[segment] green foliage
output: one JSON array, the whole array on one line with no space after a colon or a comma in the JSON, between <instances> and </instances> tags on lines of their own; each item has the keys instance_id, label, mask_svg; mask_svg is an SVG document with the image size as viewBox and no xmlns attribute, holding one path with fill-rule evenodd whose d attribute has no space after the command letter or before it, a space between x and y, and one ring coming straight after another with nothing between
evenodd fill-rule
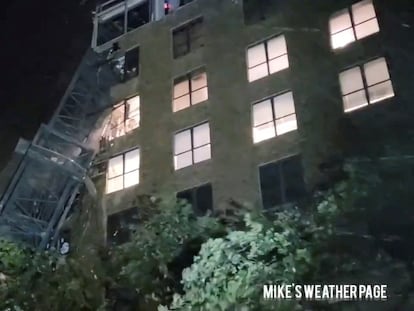
<instances>
[{"instance_id":1,"label":"green foliage","mask_svg":"<svg viewBox=\"0 0 414 311\"><path fill-rule=\"evenodd\" d=\"M339 183L335 187L315 198L314 204L309 211L300 210L292 206L265 216L257 213L254 217L247 213L244 218L245 226L243 230L230 231L224 238L210 239L202 245L200 252L195 258L193 265L183 271L182 280L185 293L181 295L175 294L173 303L169 306L169 310L194 310L198 311L219 310L297 310L303 307L297 302L266 301L262 299L262 288L264 284L285 284L328 281L323 277L329 275L324 268L326 258L333 258L333 253L329 246L331 242L335 240L338 233L338 222L342 220L342 216L350 211L349 205L351 201L350 195L355 189L351 183ZM336 262L339 266L338 271L347 271L348 258L340 257ZM158 310L168 310L167 307L160 306Z\"/></svg>"},{"instance_id":2,"label":"green foliage","mask_svg":"<svg viewBox=\"0 0 414 311\"><path fill-rule=\"evenodd\" d=\"M59 257L51 253L37 253L32 250L10 242L4 241L0 241L0 270L2 278L0 282L0 310L96 310L100 303L96 300L93 293L89 291L90 283L96 282L97 276L93 276L83 269L81 262L75 259Z\"/></svg>"},{"instance_id":3,"label":"green foliage","mask_svg":"<svg viewBox=\"0 0 414 311\"><path fill-rule=\"evenodd\" d=\"M118 284L136 289L139 295L149 300L164 302L169 300L179 284L181 270L176 273L172 270L177 269L173 262L181 255L186 256L185 252L191 250L189 243L194 243L196 248L209 237L223 230L216 219L208 216L200 217L195 216L190 205L184 202L177 203L174 198L173 200L161 200L153 211L153 215L136 227L131 241L118 247L114 251L114 258L113 263L120 268ZM179 260L175 265L180 264Z\"/></svg>"},{"instance_id":4,"label":"green foliage","mask_svg":"<svg viewBox=\"0 0 414 311\"><path fill-rule=\"evenodd\" d=\"M295 230L296 226L292 220L297 217L294 212L283 212L272 223L268 223L263 219L252 220L248 213L245 217L246 230L230 232L226 237L208 240L203 246L193 265L183 271L184 296L176 295L170 309L179 310L264 310L274 308L274 301L270 305L261 299L263 284L290 284L298 279L302 275L308 272L311 256L307 242L300 237ZM289 303L289 310L295 310L294 303ZM278 310L283 310L281 305Z\"/></svg>"},{"instance_id":5,"label":"green foliage","mask_svg":"<svg viewBox=\"0 0 414 311\"><path fill-rule=\"evenodd\" d=\"M218 219L209 216L196 217L188 204L171 200L162 200L149 206L139 206L147 212L135 228L130 242L110 250L109 259L101 272L96 272L101 264L99 257L90 256L88 265L79 257L58 257L49 253L40 254L9 242L0 241L0 310L104 310L113 305L113 301L100 306L104 285L142 298L145 306L160 304L159 310L230 311L242 311L271 310L288 311L305 309L320 310L342 310L340 305L290 301L266 301L262 299L262 288L263 284L320 283L380 283L393 277L404 280L403 294L414 292L413 254L408 253L401 259L393 257L392 250L395 245L411 250L411 223L404 223L412 214L413 193L406 186L412 179L402 171L397 174L394 167L378 169L374 164L347 165L349 180L334 185L330 190L315 195L312 204L300 209L290 206L264 215L259 212L246 213L243 207L231 213L230 226L225 229ZM411 309L402 304L392 309ZM398 243L389 243L390 238L398 238ZM399 230L405 225L408 231Z\"/></svg>"}]
</instances>

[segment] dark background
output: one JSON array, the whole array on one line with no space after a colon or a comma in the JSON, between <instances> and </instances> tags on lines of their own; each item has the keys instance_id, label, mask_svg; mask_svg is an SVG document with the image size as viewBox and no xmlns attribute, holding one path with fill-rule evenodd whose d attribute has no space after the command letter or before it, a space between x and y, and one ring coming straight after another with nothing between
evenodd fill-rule
<instances>
[{"instance_id":1,"label":"dark background","mask_svg":"<svg viewBox=\"0 0 414 311\"><path fill-rule=\"evenodd\" d=\"M8 159L19 137L31 139L36 132L40 124L48 122L65 90L84 53L89 46L92 33L92 12L95 7L95 0L45 0L41 1L27 0L2 1L2 6L0 10L0 66L1 70L0 81L0 171Z\"/></svg>"}]
</instances>

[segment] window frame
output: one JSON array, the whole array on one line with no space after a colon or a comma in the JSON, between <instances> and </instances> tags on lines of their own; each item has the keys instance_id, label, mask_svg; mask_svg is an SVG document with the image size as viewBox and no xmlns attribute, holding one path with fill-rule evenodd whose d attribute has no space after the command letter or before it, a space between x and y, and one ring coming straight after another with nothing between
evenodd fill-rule
<instances>
[{"instance_id":1,"label":"window frame","mask_svg":"<svg viewBox=\"0 0 414 311\"><path fill-rule=\"evenodd\" d=\"M124 72L122 82L125 82L130 80L138 76L139 76L140 70L140 47L141 46L137 45L125 51L124 56L125 57L124 62L123 68ZM136 65L136 72L132 73L127 72L129 68L129 57L132 57L133 53L136 53L137 64Z\"/></svg>"},{"instance_id":2,"label":"window frame","mask_svg":"<svg viewBox=\"0 0 414 311\"><path fill-rule=\"evenodd\" d=\"M136 206L131 206L126 209L107 215L106 220L106 226L105 230L106 238L106 245L121 245L130 241L132 231L128 227L130 226L139 224L139 208ZM110 229L115 229L114 233L110 232L109 233ZM125 223L127 227L123 227Z\"/></svg>"},{"instance_id":3,"label":"window frame","mask_svg":"<svg viewBox=\"0 0 414 311\"><path fill-rule=\"evenodd\" d=\"M212 156L211 151L211 144L212 146L211 137L211 132L210 121L206 120L181 130L175 132L173 135L173 162L174 170L177 171L187 168L196 164L211 160ZM195 149L194 144L194 129L205 124L208 124L209 130L209 142L205 144L198 146ZM191 145L190 149L187 150L179 153L176 153L175 146L175 139L177 135L188 131L190 131L190 141ZM208 159L197 162L194 162L194 151L202 148L206 146L210 146L210 158ZM189 153L187 152L191 152L191 165L183 166L185 167L176 168L176 157L186 153Z\"/></svg>"},{"instance_id":4,"label":"window frame","mask_svg":"<svg viewBox=\"0 0 414 311\"><path fill-rule=\"evenodd\" d=\"M355 24L354 12L353 7L356 5L366 1L367 0L363 0L357 2L331 14L329 19L329 23L330 23L333 18L340 16L347 13L350 19L351 26L335 32L331 32L331 28L329 24L329 34L330 38L331 49L335 51L340 50L350 44L380 32L380 30L377 12L375 8L374 1L370 0L369 1L372 5L374 9L375 16L361 22ZM373 20L375 19L377 22L379 30L376 32L364 37L358 38L356 29L358 26ZM343 46L333 47L332 37L342 32L349 30L351 28L353 35L353 41L349 42Z\"/></svg>"},{"instance_id":5,"label":"window frame","mask_svg":"<svg viewBox=\"0 0 414 311\"><path fill-rule=\"evenodd\" d=\"M259 80L287 69L290 67L288 51L288 47L285 33L278 33L280 34L273 35L271 36L249 45L246 49L245 53L246 57L246 63L248 82L251 83ZM283 36L286 48L286 52L270 59L269 58L268 42L272 40ZM249 50L260 45L264 45L265 55L266 60L263 62L259 64L257 64L251 67L249 67L249 56L248 54ZM285 68L272 73L270 73L270 62L282 57L286 55L288 62L288 67ZM249 71L262 65L266 63L267 75L260 78L249 81Z\"/></svg>"},{"instance_id":6,"label":"window frame","mask_svg":"<svg viewBox=\"0 0 414 311\"><path fill-rule=\"evenodd\" d=\"M173 59L177 59L189 54L197 49L194 45L194 39L198 39L202 38L204 34L201 28L199 35L195 37L191 36L191 29L195 29L193 28L199 26L202 28L204 27L204 20L203 16L198 16L177 27L172 30L172 49ZM185 42L181 44L176 44L176 36L180 33L184 33L183 37ZM185 52L181 52L179 48L183 47L181 46L185 46Z\"/></svg>"},{"instance_id":7,"label":"window frame","mask_svg":"<svg viewBox=\"0 0 414 311\"><path fill-rule=\"evenodd\" d=\"M380 56L378 57L372 58L367 61L357 63L340 71L338 75L339 84L341 93L342 101L343 108L345 113L349 113L363 108L369 106L375 105L377 103L387 99L395 96L394 87L392 83L392 79L387 60L386 56ZM383 80L370 85L368 85L365 69L365 65L375 61L380 60L380 58L384 60L387 71L389 77L387 80ZM349 92L345 94L342 93L341 81L340 77L341 73L345 72L349 70L356 69L354 68L358 68L361 76L362 83L363 88ZM369 93L369 89L373 87L384 83L389 81L391 83L393 94L392 96L377 101L372 103L370 97ZM363 106L359 106L351 109L345 110L344 103L344 97L349 95L354 94L361 91L365 92L364 93L365 99L367 104Z\"/></svg>"},{"instance_id":8,"label":"window frame","mask_svg":"<svg viewBox=\"0 0 414 311\"><path fill-rule=\"evenodd\" d=\"M301 153L292 153L294 154L289 154L278 159L262 163L257 166L258 176L258 184L260 197L260 201L263 209L266 211L272 210L276 207L288 204L294 203L294 201L288 201L286 192L287 192L285 179L283 165L286 162L290 159L295 158L299 158L300 167L302 174L302 179L305 192L304 192L302 196L305 196L307 192L306 193L305 170L303 164L303 158ZM263 192L261 178L260 169L265 166L269 165L271 164L278 164L278 173L280 184L279 190L281 195L281 203L273 206L269 208L265 208L263 198Z\"/></svg>"},{"instance_id":9,"label":"window frame","mask_svg":"<svg viewBox=\"0 0 414 311\"><path fill-rule=\"evenodd\" d=\"M105 131L109 131L109 134L104 135L107 140L111 141L126 135L140 127L141 119L141 98L139 94L137 94L124 99L118 103L113 106L112 109L108 126L109 128ZM120 108L123 105L123 113L122 111L123 116L122 121L113 125L111 121L113 117L114 111ZM137 114L132 114L131 118L131 111L129 111L128 101L135 98L139 96L139 106L136 110L132 110L132 113L137 112ZM128 120L136 120L135 116L138 116L138 122L137 126L127 132L127 124ZM117 128L123 125L123 134L112 138L112 131Z\"/></svg>"},{"instance_id":10,"label":"window frame","mask_svg":"<svg viewBox=\"0 0 414 311\"><path fill-rule=\"evenodd\" d=\"M109 194L121 191L131 187L139 185L140 181L141 159L141 151L140 147L135 147L133 148L128 150L122 153L114 155L113 156L109 158L106 173L106 185L105 194ZM134 151L138 151L139 162L138 163L138 168L126 172L125 165L126 154L130 153ZM109 162L113 159L118 158L118 157L122 157L122 173L115 176L109 177L109 172L110 166ZM108 181L111 180L121 177L122 175L122 188L114 191L108 192L108 185L109 185ZM138 181L137 183L127 187L125 187L125 176L134 172L138 172Z\"/></svg>"},{"instance_id":11,"label":"window frame","mask_svg":"<svg viewBox=\"0 0 414 311\"><path fill-rule=\"evenodd\" d=\"M292 90L285 90L285 91L266 97L251 104L251 125L253 136L253 144L258 144L265 141L281 136L290 132L296 131L298 130L297 117L295 102ZM289 93L291 93L293 101L294 112L289 114L278 117L276 117L276 111L274 103L274 99L280 96L282 96ZM271 109L272 113L272 120L267 122L256 125L254 123L254 106L262 103L268 100L270 100ZM254 130L258 127L272 123L275 132L275 136L255 142L254 137ZM296 129L291 131L285 132L281 134L278 134L277 129L277 120L283 119L293 115L295 116L296 125Z\"/></svg>"},{"instance_id":12,"label":"window frame","mask_svg":"<svg viewBox=\"0 0 414 311\"><path fill-rule=\"evenodd\" d=\"M186 73L186 74L177 77L173 79L172 94L172 107L173 113L180 112L178 111L184 110L198 104L208 101L209 97L208 90L208 75L206 70L204 66L203 66ZM185 81L188 82L188 92L175 98L175 86ZM204 89L205 87L207 91L207 98L204 100L193 104L193 93L200 90ZM204 74L206 78L206 85L199 88L193 90L193 81L192 83L193 78ZM176 100L188 95L189 97L189 105L184 108L176 110L174 105Z\"/></svg>"},{"instance_id":13,"label":"window frame","mask_svg":"<svg viewBox=\"0 0 414 311\"><path fill-rule=\"evenodd\" d=\"M178 197L179 194L185 192L191 192L191 196L193 201L195 201L195 205L192 204L192 208L195 213L198 214L202 215L202 213L200 213L200 211L197 198L198 196L197 192L200 188L208 186L210 187L211 195L211 208L207 210L213 211L214 202L213 195L213 184L210 182L202 182L202 183L195 185L190 188L183 189L176 192L175 196L177 200L186 200ZM191 204L191 201L187 203Z\"/></svg>"}]
</instances>

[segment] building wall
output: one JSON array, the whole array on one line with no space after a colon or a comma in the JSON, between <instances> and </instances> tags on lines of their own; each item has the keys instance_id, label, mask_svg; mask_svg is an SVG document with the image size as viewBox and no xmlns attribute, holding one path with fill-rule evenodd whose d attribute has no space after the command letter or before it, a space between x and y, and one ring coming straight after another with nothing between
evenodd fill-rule
<instances>
[{"instance_id":1,"label":"building wall","mask_svg":"<svg viewBox=\"0 0 414 311\"><path fill-rule=\"evenodd\" d=\"M102 195L102 204L107 215L129 208L138 194L173 193L208 182L212 182L214 209L224 209L231 199L260 206L261 202L258 171L259 164L278 160L298 153L302 154L305 179L310 190L322 177L317 166L332 154L386 154L389 146L398 138L411 139L414 125L411 85L414 73L412 61L414 49L412 39L414 23L408 28L410 15L404 14L411 5L409 1L374 0L380 28L379 33L353 43L339 51L331 51L328 25L331 14L355 2L346 0L335 1L313 0L274 1L272 15L257 23L245 25L242 0L196 0L160 21L144 25L123 37L119 42L121 49L128 50L136 46L140 47L140 76L110 90L115 102L138 93L141 99L141 120L139 128L115 140L112 147L99 157L103 160L138 146L141 153L140 184L111 194L104 194L105 176L97 178L96 183ZM386 56L396 97L344 115L338 76L339 71L379 56ZM255 144L252 139L251 104L259 100L287 90L293 91L298 126L298 130ZM269 37L283 33L286 38L290 65L287 69L251 83L247 81L246 50L248 46ZM174 133L206 120L210 121L212 159L175 171L173 164L173 145ZM173 79L200 67L204 67L207 73L209 97L207 101L175 113L172 112ZM204 47L177 59L172 58L172 29L202 15L204 22Z\"/></svg>"}]
</instances>

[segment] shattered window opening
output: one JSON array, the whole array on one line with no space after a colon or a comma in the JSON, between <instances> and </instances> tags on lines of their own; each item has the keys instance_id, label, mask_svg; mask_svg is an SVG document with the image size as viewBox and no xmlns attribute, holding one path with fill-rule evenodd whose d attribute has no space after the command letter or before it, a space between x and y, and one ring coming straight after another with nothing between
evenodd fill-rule
<instances>
[{"instance_id":1,"label":"shattered window opening","mask_svg":"<svg viewBox=\"0 0 414 311\"><path fill-rule=\"evenodd\" d=\"M135 129L139 127L140 121L140 99L139 95L130 98L125 100L119 104L115 106L111 114L110 119L109 127L106 134L106 140L110 141L118 137L120 137Z\"/></svg>"}]
</instances>

